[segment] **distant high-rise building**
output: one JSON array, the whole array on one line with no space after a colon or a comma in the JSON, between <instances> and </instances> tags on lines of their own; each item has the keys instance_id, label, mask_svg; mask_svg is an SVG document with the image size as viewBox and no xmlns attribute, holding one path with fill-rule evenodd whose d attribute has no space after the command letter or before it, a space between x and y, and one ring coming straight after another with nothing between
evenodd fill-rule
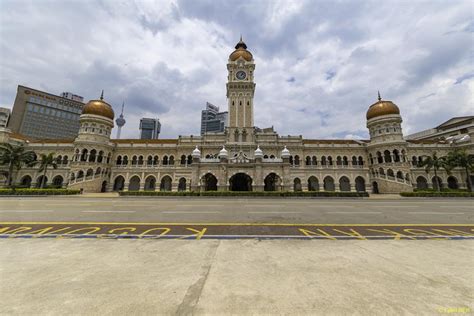
<instances>
[{"instance_id":1,"label":"distant high-rise building","mask_svg":"<svg viewBox=\"0 0 474 316\"><path fill-rule=\"evenodd\" d=\"M11 110L7 108L0 107L0 128L3 128L7 127L7 126L11 112Z\"/></svg>"},{"instance_id":2,"label":"distant high-rise building","mask_svg":"<svg viewBox=\"0 0 474 316\"><path fill-rule=\"evenodd\" d=\"M224 132L227 123L228 117L228 112L219 112L219 107L218 107L208 102L206 104L206 109L202 110L201 119L201 135L211 132Z\"/></svg>"},{"instance_id":3,"label":"distant high-rise building","mask_svg":"<svg viewBox=\"0 0 474 316\"><path fill-rule=\"evenodd\" d=\"M82 102L19 85L17 89L17 94L14 103L11 116L7 127L15 133L19 133L32 138L55 139L68 139L76 137L80 128L79 120L84 104Z\"/></svg>"},{"instance_id":4,"label":"distant high-rise building","mask_svg":"<svg viewBox=\"0 0 474 316\"><path fill-rule=\"evenodd\" d=\"M117 134L117 139L120 139L121 133L121 128L125 125L126 121L123 116L124 104L124 102L123 101L121 113L119 117L115 121L118 127Z\"/></svg>"},{"instance_id":5,"label":"distant high-rise building","mask_svg":"<svg viewBox=\"0 0 474 316\"><path fill-rule=\"evenodd\" d=\"M142 118L140 121L140 138L143 139L157 139L159 138L159 134L161 130L161 124L158 119L146 118Z\"/></svg>"},{"instance_id":6,"label":"distant high-rise building","mask_svg":"<svg viewBox=\"0 0 474 316\"><path fill-rule=\"evenodd\" d=\"M83 102L83 97L72 93L70 92L63 92L61 95L61 97L76 101Z\"/></svg>"}]
</instances>

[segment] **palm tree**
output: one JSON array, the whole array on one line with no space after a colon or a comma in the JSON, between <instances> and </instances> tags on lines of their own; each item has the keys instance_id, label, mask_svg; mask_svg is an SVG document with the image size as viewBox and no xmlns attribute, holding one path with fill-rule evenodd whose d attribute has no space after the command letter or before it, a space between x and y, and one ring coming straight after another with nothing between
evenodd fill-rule
<instances>
[{"instance_id":1,"label":"palm tree","mask_svg":"<svg viewBox=\"0 0 474 316\"><path fill-rule=\"evenodd\" d=\"M474 155L470 154L469 154L464 150L460 150L458 149L448 153L448 162L452 168L456 167L460 167L464 169L466 173L467 179L468 189L473 192L473 187L471 179L470 174L474 169Z\"/></svg>"},{"instance_id":2,"label":"palm tree","mask_svg":"<svg viewBox=\"0 0 474 316\"><path fill-rule=\"evenodd\" d=\"M11 186L13 172L15 169L18 170L25 164L29 166L35 163L36 156L33 151L27 151L23 145L13 145L6 143L0 145L0 165L8 165L8 171L3 171L2 173L7 175L7 186Z\"/></svg>"},{"instance_id":3,"label":"palm tree","mask_svg":"<svg viewBox=\"0 0 474 316\"><path fill-rule=\"evenodd\" d=\"M43 189L45 184L46 174L48 167L52 166L55 170L57 167L57 161L54 156L54 153L50 153L48 154L41 154L41 158L40 163L39 172L43 172L42 180L41 181L40 188Z\"/></svg>"},{"instance_id":4,"label":"palm tree","mask_svg":"<svg viewBox=\"0 0 474 316\"><path fill-rule=\"evenodd\" d=\"M436 153L436 152L429 156L423 156L423 157L422 161L417 165L420 167L425 167L426 174L427 173L429 173L431 169L433 169L435 177L437 191L440 191L441 185L439 178L437 174L439 170L439 169L443 168L444 169L449 173L450 173L451 167L446 157L438 157Z\"/></svg>"}]
</instances>

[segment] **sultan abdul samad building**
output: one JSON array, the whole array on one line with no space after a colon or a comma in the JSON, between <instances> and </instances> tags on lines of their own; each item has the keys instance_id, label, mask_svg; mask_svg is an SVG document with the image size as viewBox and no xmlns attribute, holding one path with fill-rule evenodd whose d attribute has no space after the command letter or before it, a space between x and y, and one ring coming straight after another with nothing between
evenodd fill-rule
<instances>
[{"instance_id":1,"label":"sultan abdul samad building","mask_svg":"<svg viewBox=\"0 0 474 316\"><path fill-rule=\"evenodd\" d=\"M454 148L464 148L474 154L474 124L462 130L465 135L456 141L422 140L406 140L403 136L401 126L402 118L398 107L393 102L380 99L368 108L366 116L370 140L329 140L307 139L297 136L280 136L272 129L257 129L254 125L255 62L245 43L241 40L230 55L227 66L228 72L227 92L229 119L225 132L208 134L201 136L181 136L177 139L142 140L138 139L111 139L111 131L114 125L114 110L103 98L89 101L84 107L80 119L80 128L77 138L68 140L33 140L5 129L0 130L0 142L21 143L37 154L55 152L59 165L57 169L48 169L47 183L92 192L128 190L155 190L170 191L193 190L212 190L261 191L288 190L365 191L377 193L394 193L421 188L433 187L434 175L416 166L423 156L435 153L442 156ZM15 173L13 177L16 184L27 186L38 186L42 177L37 168L25 168ZM450 176L441 170L439 176L444 187L466 188L466 176L462 170L454 170ZM454 118L443 124L455 127L464 118Z\"/></svg>"}]
</instances>

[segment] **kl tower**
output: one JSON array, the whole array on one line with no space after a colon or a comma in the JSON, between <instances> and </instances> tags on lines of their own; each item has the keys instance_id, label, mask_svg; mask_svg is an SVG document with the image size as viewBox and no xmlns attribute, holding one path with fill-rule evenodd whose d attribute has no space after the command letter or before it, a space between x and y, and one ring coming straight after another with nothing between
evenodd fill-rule
<instances>
[{"instance_id":1,"label":"kl tower","mask_svg":"<svg viewBox=\"0 0 474 316\"><path fill-rule=\"evenodd\" d=\"M124 104L124 102L123 101L121 113L119 117L115 121L118 127L117 134L117 139L120 139L121 132L121 128L125 125L126 121L123 116Z\"/></svg>"}]
</instances>

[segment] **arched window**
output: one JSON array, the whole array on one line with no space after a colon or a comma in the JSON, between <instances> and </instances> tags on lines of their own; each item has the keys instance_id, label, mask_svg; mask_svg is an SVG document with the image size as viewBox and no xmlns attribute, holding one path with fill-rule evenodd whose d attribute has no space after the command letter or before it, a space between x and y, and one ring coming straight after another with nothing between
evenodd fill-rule
<instances>
[{"instance_id":1,"label":"arched window","mask_svg":"<svg viewBox=\"0 0 474 316\"><path fill-rule=\"evenodd\" d=\"M164 155L166 156L163 156L163 159L162 164L164 165L168 165L168 156Z\"/></svg>"},{"instance_id":2,"label":"arched window","mask_svg":"<svg viewBox=\"0 0 474 316\"><path fill-rule=\"evenodd\" d=\"M321 158L321 164L324 166L328 165L327 164L326 158L327 157L323 156Z\"/></svg>"},{"instance_id":3,"label":"arched window","mask_svg":"<svg viewBox=\"0 0 474 316\"><path fill-rule=\"evenodd\" d=\"M383 159L382 155L380 151L379 151L376 153L377 157L377 162L379 163L383 163Z\"/></svg>"},{"instance_id":4,"label":"arched window","mask_svg":"<svg viewBox=\"0 0 474 316\"><path fill-rule=\"evenodd\" d=\"M122 156L118 155L120 156L117 156L116 163L116 165L121 165L122 163Z\"/></svg>"},{"instance_id":5,"label":"arched window","mask_svg":"<svg viewBox=\"0 0 474 316\"><path fill-rule=\"evenodd\" d=\"M457 189L459 188L458 183L458 182L457 178L453 176L449 176L447 179L448 187L450 189Z\"/></svg>"},{"instance_id":6,"label":"arched window","mask_svg":"<svg viewBox=\"0 0 474 316\"><path fill-rule=\"evenodd\" d=\"M305 165L311 165L311 157L310 156L306 156L305 161Z\"/></svg>"},{"instance_id":7,"label":"arched window","mask_svg":"<svg viewBox=\"0 0 474 316\"><path fill-rule=\"evenodd\" d=\"M114 183L113 190L116 191L121 191L125 188L124 187L125 180L123 176L120 175L115 178Z\"/></svg>"},{"instance_id":8,"label":"arched window","mask_svg":"<svg viewBox=\"0 0 474 316\"><path fill-rule=\"evenodd\" d=\"M300 157L297 155L295 155L294 162L295 166L299 166L300 164Z\"/></svg>"},{"instance_id":9,"label":"arched window","mask_svg":"<svg viewBox=\"0 0 474 316\"><path fill-rule=\"evenodd\" d=\"M348 158L345 156L343 156L343 162L342 162L344 166L348 166Z\"/></svg>"},{"instance_id":10,"label":"arched window","mask_svg":"<svg viewBox=\"0 0 474 316\"><path fill-rule=\"evenodd\" d=\"M83 149L82 152L80 160L82 161L86 161L87 159L88 154L88 150L87 149Z\"/></svg>"},{"instance_id":11,"label":"arched window","mask_svg":"<svg viewBox=\"0 0 474 316\"><path fill-rule=\"evenodd\" d=\"M337 166L341 166L342 164L342 160L341 156L337 156L336 160L336 164Z\"/></svg>"},{"instance_id":12,"label":"arched window","mask_svg":"<svg viewBox=\"0 0 474 316\"><path fill-rule=\"evenodd\" d=\"M179 179L178 187L178 191L186 191L186 179L184 177Z\"/></svg>"},{"instance_id":13,"label":"arched window","mask_svg":"<svg viewBox=\"0 0 474 316\"><path fill-rule=\"evenodd\" d=\"M60 155L56 157L56 162L58 165L62 164L62 156Z\"/></svg>"},{"instance_id":14,"label":"arched window","mask_svg":"<svg viewBox=\"0 0 474 316\"><path fill-rule=\"evenodd\" d=\"M143 155L142 157L141 154L138 158L138 165L141 165L139 166L143 165L144 161Z\"/></svg>"},{"instance_id":15,"label":"arched window","mask_svg":"<svg viewBox=\"0 0 474 316\"><path fill-rule=\"evenodd\" d=\"M293 156L290 155L289 160L290 165L294 165L294 161Z\"/></svg>"},{"instance_id":16,"label":"arched window","mask_svg":"<svg viewBox=\"0 0 474 316\"><path fill-rule=\"evenodd\" d=\"M161 179L160 186L160 191L171 191L172 187L172 181L171 177L167 176L165 176Z\"/></svg>"},{"instance_id":17,"label":"arched window","mask_svg":"<svg viewBox=\"0 0 474 316\"><path fill-rule=\"evenodd\" d=\"M346 176L342 176L339 180L339 185L340 191L345 192L349 192L351 189L350 185L350 181Z\"/></svg>"},{"instance_id":18,"label":"arched window","mask_svg":"<svg viewBox=\"0 0 474 316\"><path fill-rule=\"evenodd\" d=\"M414 156L412 158L412 164L413 166L417 166L418 163L417 158L418 157Z\"/></svg>"},{"instance_id":19,"label":"arched window","mask_svg":"<svg viewBox=\"0 0 474 316\"><path fill-rule=\"evenodd\" d=\"M124 156L123 158L122 165L128 165L128 156Z\"/></svg>"},{"instance_id":20,"label":"arched window","mask_svg":"<svg viewBox=\"0 0 474 316\"><path fill-rule=\"evenodd\" d=\"M333 164L333 160L331 156L328 156L327 161L328 159L328 165L332 166Z\"/></svg>"},{"instance_id":21,"label":"arched window","mask_svg":"<svg viewBox=\"0 0 474 316\"><path fill-rule=\"evenodd\" d=\"M100 175L102 171L102 170L99 166L96 170L95 175Z\"/></svg>"},{"instance_id":22,"label":"arched window","mask_svg":"<svg viewBox=\"0 0 474 316\"><path fill-rule=\"evenodd\" d=\"M95 162L96 158L97 151L94 149L93 148L90 152L89 157L89 162Z\"/></svg>"},{"instance_id":23,"label":"arched window","mask_svg":"<svg viewBox=\"0 0 474 316\"><path fill-rule=\"evenodd\" d=\"M192 164L192 155L188 155L187 158L187 164L190 165ZM187 180L185 179L184 179L185 181Z\"/></svg>"},{"instance_id":24,"label":"arched window","mask_svg":"<svg viewBox=\"0 0 474 316\"><path fill-rule=\"evenodd\" d=\"M159 157L155 155L153 158L153 165L158 165L159 163Z\"/></svg>"},{"instance_id":25,"label":"arched window","mask_svg":"<svg viewBox=\"0 0 474 316\"><path fill-rule=\"evenodd\" d=\"M312 156L312 165L317 165L317 160L316 156Z\"/></svg>"},{"instance_id":26,"label":"arched window","mask_svg":"<svg viewBox=\"0 0 474 316\"><path fill-rule=\"evenodd\" d=\"M295 192L302 191L301 180L299 178L295 178L293 182L293 189Z\"/></svg>"},{"instance_id":27,"label":"arched window","mask_svg":"<svg viewBox=\"0 0 474 316\"><path fill-rule=\"evenodd\" d=\"M85 171L82 170L78 171L77 176L77 178L78 180L84 178L84 172Z\"/></svg>"},{"instance_id":28,"label":"arched window","mask_svg":"<svg viewBox=\"0 0 474 316\"><path fill-rule=\"evenodd\" d=\"M394 175L394 171L392 169L388 169L387 172L387 176L392 177L396 176Z\"/></svg>"},{"instance_id":29,"label":"arched window","mask_svg":"<svg viewBox=\"0 0 474 316\"><path fill-rule=\"evenodd\" d=\"M318 179L314 176L312 176L308 178L308 191L319 191L319 183Z\"/></svg>"},{"instance_id":30,"label":"arched window","mask_svg":"<svg viewBox=\"0 0 474 316\"><path fill-rule=\"evenodd\" d=\"M383 168L379 168L378 172L379 170L379 175L383 175L381 176L385 175L384 169Z\"/></svg>"},{"instance_id":31,"label":"arched window","mask_svg":"<svg viewBox=\"0 0 474 316\"><path fill-rule=\"evenodd\" d=\"M360 176L359 176L355 178L356 191L359 192L364 192L366 191L366 187L364 178Z\"/></svg>"},{"instance_id":32,"label":"arched window","mask_svg":"<svg viewBox=\"0 0 474 316\"><path fill-rule=\"evenodd\" d=\"M94 172L93 169L88 169L86 173L86 177L91 177L92 176Z\"/></svg>"},{"instance_id":33,"label":"arched window","mask_svg":"<svg viewBox=\"0 0 474 316\"><path fill-rule=\"evenodd\" d=\"M398 178L396 179L400 179L403 180L404 178L403 173L400 171L398 171L396 177Z\"/></svg>"},{"instance_id":34,"label":"arched window","mask_svg":"<svg viewBox=\"0 0 474 316\"><path fill-rule=\"evenodd\" d=\"M97 156L97 161L98 163L102 163L103 161L103 157L104 153L103 151L99 151L98 158Z\"/></svg>"},{"instance_id":35,"label":"arched window","mask_svg":"<svg viewBox=\"0 0 474 316\"><path fill-rule=\"evenodd\" d=\"M384 152L384 159L385 163L391 163L392 161L392 160L391 156L390 151L386 150Z\"/></svg>"},{"instance_id":36,"label":"arched window","mask_svg":"<svg viewBox=\"0 0 474 316\"><path fill-rule=\"evenodd\" d=\"M156 178L153 176L148 176L145 181L144 191L154 191L156 187Z\"/></svg>"},{"instance_id":37,"label":"arched window","mask_svg":"<svg viewBox=\"0 0 474 316\"><path fill-rule=\"evenodd\" d=\"M182 155L180 160L180 164L182 165L186 165L186 156L184 155Z\"/></svg>"},{"instance_id":38,"label":"arched window","mask_svg":"<svg viewBox=\"0 0 474 316\"><path fill-rule=\"evenodd\" d=\"M369 160L371 165L375 164L374 163L374 160L372 154L369 154Z\"/></svg>"},{"instance_id":39,"label":"arched window","mask_svg":"<svg viewBox=\"0 0 474 316\"><path fill-rule=\"evenodd\" d=\"M169 158L169 165L174 165L174 157L172 154Z\"/></svg>"},{"instance_id":40,"label":"arched window","mask_svg":"<svg viewBox=\"0 0 474 316\"><path fill-rule=\"evenodd\" d=\"M136 155L135 154L132 158L132 166L133 166L137 165L138 159Z\"/></svg>"},{"instance_id":41,"label":"arched window","mask_svg":"<svg viewBox=\"0 0 474 316\"><path fill-rule=\"evenodd\" d=\"M63 165L67 165L68 163L68 157L66 154L64 157L63 155L63 159L62 163Z\"/></svg>"},{"instance_id":42,"label":"arched window","mask_svg":"<svg viewBox=\"0 0 474 316\"><path fill-rule=\"evenodd\" d=\"M417 189L421 190L425 190L429 188L428 187L427 179L422 176L418 176L416 180L417 185Z\"/></svg>"},{"instance_id":43,"label":"arched window","mask_svg":"<svg viewBox=\"0 0 474 316\"><path fill-rule=\"evenodd\" d=\"M357 160L356 156L352 156L352 164L353 166L357 165Z\"/></svg>"},{"instance_id":44,"label":"arched window","mask_svg":"<svg viewBox=\"0 0 474 316\"><path fill-rule=\"evenodd\" d=\"M153 158L150 154L147 158L147 164L148 166L153 165Z\"/></svg>"},{"instance_id":45,"label":"arched window","mask_svg":"<svg viewBox=\"0 0 474 316\"><path fill-rule=\"evenodd\" d=\"M400 162L400 155L398 150L397 149L393 150L394 163L395 162Z\"/></svg>"},{"instance_id":46,"label":"arched window","mask_svg":"<svg viewBox=\"0 0 474 316\"><path fill-rule=\"evenodd\" d=\"M129 185L128 190L131 191L139 191L140 187L140 179L139 177L135 175L129 181Z\"/></svg>"},{"instance_id":47,"label":"arched window","mask_svg":"<svg viewBox=\"0 0 474 316\"><path fill-rule=\"evenodd\" d=\"M326 176L324 179L324 190L327 191L335 191L334 179L330 176Z\"/></svg>"},{"instance_id":48,"label":"arched window","mask_svg":"<svg viewBox=\"0 0 474 316\"><path fill-rule=\"evenodd\" d=\"M358 158L358 165L363 166L364 164L363 158L364 157L360 156Z\"/></svg>"}]
</instances>

